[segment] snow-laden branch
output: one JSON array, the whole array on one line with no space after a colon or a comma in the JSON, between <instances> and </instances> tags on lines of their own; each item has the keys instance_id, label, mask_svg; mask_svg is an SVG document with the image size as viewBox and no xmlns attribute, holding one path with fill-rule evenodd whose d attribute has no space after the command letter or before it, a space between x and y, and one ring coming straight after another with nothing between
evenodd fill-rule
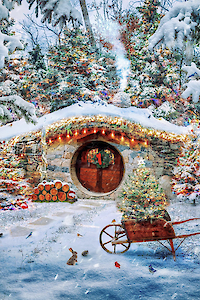
<instances>
[{"instance_id":1,"label":"snow-laden branch","mask_svg":"<svg viewBox=\"0 0 200 300\"><path fill-rule=\"evenodd\" d=\"M0 30L0 68L1 70L4 66L4 61L5 57L8 57L8 53L11 53L17 49L23 49L23 45L22 44L17 37L13 36L9 36L5 34L3 34ZM5 43L5 42L7 42L6 46Z\"/></svg>"},{"instance_id":2,"label":"snow-laden branch","mask_svg":"<svg viewBox=\"0 0 200 300\"><path fill-rule=\"evenodd\" d=\"M192 98L194 103L197 103L199 101L200 91L200 80L191 80L190 82L185 84L184 86L187 86L187 89L182 93L182 97L185 99L187 99L192 93Z\"/></svg>"},{"instance_id":3,"label":"snow-laden branch","mask_svg":"<svg viewBox=\"0 0 200 300\"><path fill-rule=\"evenodd\" d=\"M8 58L8 53L11 53L17 49L23 49L23 45L22 44L17 37L13 36L9 36L5 34L3 34L0 30L0 68L1 70L4 66L4 61L7 56ZM3 2L3 6L0 2L0 20L8 20L9 18L9 10L13 9L13 8L16 1L19 5L21 2L21 0L16 0L12 1L4 0Z\"/></svg>"},{"instance_id":4,"label":"snow-laden branch","mask_svg":"<svg viewBox=\"0 0 200 300\"><path fill-rule=\"evenodd\" d=\"M149 39L149 50L152 51L154 47L160 43L162 43L170 49L182 49L184 40L191 40L191 36L192 32L195 32L195 29L199 24L193 20L195 15L200 20L200 0L192 0L185 2L176 2L166 15L162 18L157 30Z\"/></svg>"},{"instance_id":5,"label":"snow-laden branch","mask_svg":"<svg viewBox=\"0 0 200 300\"><path fill-rule=\"evenodd\" d=\"M78 24L82 24L82 18L80 12L72 6L70 0L39 0L41 1L33 0L28 0L26 1L30 4L29 8L31 7L34 2L36 2L37 3L36 8L37 12L39 7L41 11L42 16L43 14L42 22L48 21L48 23L52 23L53 27L59 23L60 27L62 28L66 23L66 21L71 21Z\"/></svg>"},{"instance_id":6,"label":"snow-laden branch","mask_svg":"<svg viewBox=\"0 0 200 300\"><path fill-rule=\"evenodd\" d=\"M9 15L9 12L7 8L0 3L0 20L7 19L8 19Z\"/></svg>"},{"instance_id":7,"label":"snow-laden branch","mask_svg":"<svg viewBox=\"0 0 200 300\"><path fill-rule=\"evenodd\" d=\"M182 93L182 97L185 99L187 99L192 93L192 98L194 103L196 103L199 101L200 91L200 80L190 80L189 82L184 85L185 86L187 87L185 91ZM183 70L186 72L187 72L187 77L190 77L195 75L196 73L200 78L200 71L196 66L196 64L192 62L191 65L192 66L183 66L182 69Z\"/></svg>"},{"instance_id":8,"label":"snow-laden branch","mask_svg":"<svg viewBox=\"0 0 200 300\"><path fill-rule=\"evenodd\" d=\"M185 64L182 68L183 71L187 72L187 77L190 77L195 75L196 74L200 76L200 70L197 68L195 63L193 62L192 61L191 66L185 66Z\"/></svg>"},{"instance_id":9,"label":"snow-laden branch","mask_svg":"<svg viewBox=\"0 0 200 300\"><path fill-rule=\"evenodd\" d=\"M0 119L4 120L5 121L10 121L14 118L12 118L12 114L13 113L17 115L19 118L24 117L27 123L28 122L37 123L37 118L35 114L35 108L33 104L25 101L20 96L16 95L12 95L10 96L6 96L0 97ZM13 112L11 114L10 109Z\"/></svg>"}]
</instances>

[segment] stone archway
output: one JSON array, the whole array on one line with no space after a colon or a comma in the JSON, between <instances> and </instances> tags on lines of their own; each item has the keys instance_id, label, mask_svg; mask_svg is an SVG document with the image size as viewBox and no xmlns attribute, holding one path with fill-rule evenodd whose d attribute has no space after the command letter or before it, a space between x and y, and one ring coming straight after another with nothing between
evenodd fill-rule
<instances>
[{"instance_id":1,"label":"stone archway","mask_svg":"<svg viewBox=\"0 0 200 300\"><path fill-rule=\"evenodd\" d=\"M106 142L95 140L85 143L76 150L72 158L71 163L71 175L74 182L77 187L90 194L107 194L117 189L121 182L124 174L124 166L123 159L117 148Z\"/></svg>"}]
</instances>

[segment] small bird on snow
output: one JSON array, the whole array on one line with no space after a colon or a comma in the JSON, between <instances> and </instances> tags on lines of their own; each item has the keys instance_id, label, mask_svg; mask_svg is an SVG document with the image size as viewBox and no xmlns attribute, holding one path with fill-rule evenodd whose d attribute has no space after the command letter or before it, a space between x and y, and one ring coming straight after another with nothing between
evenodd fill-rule
<instances>
[{"instance_id":1,"label":"small bird on snow","mask_svg":"<svg viewBox=\"0 0 200 300\"><path fill-rule=\"evenodd\" d=\"M115 263L115 267L120 268L120 264L116 261Z\"/></svg>"},{"instance_id":2,"label":"small bird on snow","mask_svg":"<svg viewBox=\"0 0 200 300\"><path fill-rule=\"evenodd\" d=\"M149 272L153 274L154 273L157 271L150 265L149 266Z\"/></svg>"},{"instance_id":3,"label":"small bird on snow","mask_svg":"<svg viewBox=\"0 0 200 300\"><path fill-rule=\"evenodd\" d=\"M89 252L90 251L86 250L82 252L82 256L87 256Z\"/></svg>"},{"instance_id":4,"label":"small bird on snow","mask_svg":"<svg viewBox=\"0 0 200 300\"><path fill-rule=\"evenodd\" d=\"M32 232L30 232L30 233L26 238L26 239L30 237L31 235L32 237Z\"/></svg>"}]
</instances>

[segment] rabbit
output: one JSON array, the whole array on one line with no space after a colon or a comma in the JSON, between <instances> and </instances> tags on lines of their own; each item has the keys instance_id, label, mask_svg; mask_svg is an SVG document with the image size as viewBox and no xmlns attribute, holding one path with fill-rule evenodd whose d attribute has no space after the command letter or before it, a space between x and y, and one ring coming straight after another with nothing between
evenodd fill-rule
<instances>
[{"instance_id":1,"label":"rabbit","mask_svg":"<svg viewBox=\"0 0 200 300\"><path fill-rule=\"evenodd\" d=\"M73 253L72 254L72 255L69 259L66 264L71 265L75 265L77 261L77 252L75 251L71 248L68 250Z\"/></svg>"}]
</instances>

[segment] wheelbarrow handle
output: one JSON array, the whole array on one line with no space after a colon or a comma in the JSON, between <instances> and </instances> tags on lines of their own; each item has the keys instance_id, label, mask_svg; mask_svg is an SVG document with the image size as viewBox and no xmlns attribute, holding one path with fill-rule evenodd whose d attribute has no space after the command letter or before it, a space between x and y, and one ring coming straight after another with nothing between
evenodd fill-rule
<instances>
[{"instance_id":1,"label":"wheelbarrow handle","mask_svg":"<svg viewBox=\"0 0 200 300\"><path fill-rule=\"evenodd\" d=\"M184 221L170 222L170 221L165 223L164 226L165 228L168 224L175 225L176 225L184 223L190 221L196 220L200 220L200 218L190 218L192 219L182 220Z\"/></svg>"}]
</instances>

